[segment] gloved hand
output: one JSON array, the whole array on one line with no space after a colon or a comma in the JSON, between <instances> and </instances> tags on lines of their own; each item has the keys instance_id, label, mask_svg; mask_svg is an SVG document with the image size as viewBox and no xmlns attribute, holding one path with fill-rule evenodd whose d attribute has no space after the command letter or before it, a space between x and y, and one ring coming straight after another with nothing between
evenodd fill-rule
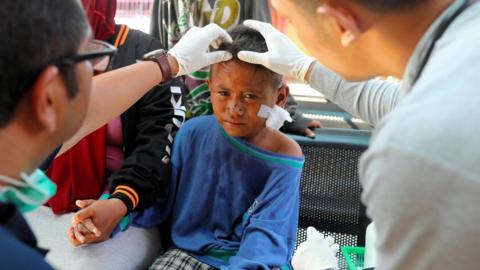
<instances>
[{"instance_id":1,"label":"gloved hand","mask_svg":"<svg viewBox=\"0 0 480 270\"><path fill-rule=\"evenodd\" d=\"M269 51L261 53L246 51L240 51L237 56L240 60L254 64L261 64L277 73L302 81L306 80L305 76L310 66L315 60L315 59L304 54L300 50L288 37L274 28L271 24L253 20L246 20L243 24L260 32L265 39Z\"/></svg>"},{"instance_id":2,"label":"gloved hand","mask_svg":"<svg viewBox=\"0 0 480 270\"><path fill-rule=\"evenodd\" d=\"M338 259L336 256L339 250L339 245L334 243L334 239L331 237L324 237L324 235L312 227L307 227L307 240L299 245L292 259L292 265L295 270L315 270L334 269L338 269Z\"/></svg>"},{"instance_id":3,"label":"gloved hand","mask_svg":"<svg viewBox=\"0 0 480 270\"><path fill-rule=\"evenodd\" d=\"M224 51L208 52L208 48L211 44L216 49L223 41L232 42L231 38L227 32L214 23L201 28L197 27L190 28L174 47L167 52L177 60L179 67L179 72L173 76L179 76L188 74L209 65L231 59L232 55L228 52Z\"/></svg>"}]
</instances>

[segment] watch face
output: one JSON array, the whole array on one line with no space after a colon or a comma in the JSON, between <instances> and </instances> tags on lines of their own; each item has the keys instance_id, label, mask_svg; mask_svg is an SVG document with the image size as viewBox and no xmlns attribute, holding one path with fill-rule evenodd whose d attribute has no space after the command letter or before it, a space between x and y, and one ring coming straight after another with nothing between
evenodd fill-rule
<instances>
[{"instance_id":1,"label":"watch face","mask_svg":"<svg viewBox=\"0 0 480 270\"><path fill-rule=\"evenodd\" d=\"M155 59L162 55L164 55L168 52L166 50L162 49L157 49L159 50L155 50L148 53L144 55L144 59Z\"/></svg>"}]
</instances>

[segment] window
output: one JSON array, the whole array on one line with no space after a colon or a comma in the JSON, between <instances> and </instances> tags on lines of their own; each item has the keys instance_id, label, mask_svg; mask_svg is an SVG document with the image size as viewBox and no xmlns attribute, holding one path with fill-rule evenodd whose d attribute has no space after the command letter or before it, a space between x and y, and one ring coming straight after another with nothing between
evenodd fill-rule
<instances>
[{"instance_id":1,"label":"window","mask_svg":"<svg viewBox=\"0 0 480 270\"><path fill-rule=\"evenodd\" d=\"M150 25L151 14L154 0L117 0L117 10L115 20L117 24L125 24L134 29L140 30L146 33L149 33Z\"/></svg>"}]
</instances>

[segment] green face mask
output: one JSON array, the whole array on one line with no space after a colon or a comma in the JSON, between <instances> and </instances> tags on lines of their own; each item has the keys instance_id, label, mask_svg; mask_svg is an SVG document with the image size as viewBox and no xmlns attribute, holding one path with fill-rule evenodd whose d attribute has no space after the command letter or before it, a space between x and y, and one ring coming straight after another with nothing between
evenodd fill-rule
<instances>
[{"instance_id":1,"label":"green face mask","mask_svg":"<svg viewBox=\"0 0 480 270\"><path fill-rule=\"evenodd\" d=\"M23 173L22 172L21 177L24 181L19 181L6 176L0 175L0 181L9 184L0 188L0 201L9 202L14 204L19 208L22 213L30 212L36 209L41 205L47 202L55 193L57 188L55 183L53 183L41 170L37 169L30 175Z\"/></svg>"}]
</instances>

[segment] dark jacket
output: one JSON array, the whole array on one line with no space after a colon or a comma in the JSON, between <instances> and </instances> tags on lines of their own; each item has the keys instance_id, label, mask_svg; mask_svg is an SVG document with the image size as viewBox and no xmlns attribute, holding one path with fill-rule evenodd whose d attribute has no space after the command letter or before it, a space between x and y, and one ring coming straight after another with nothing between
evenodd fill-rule
<instances>
[{"instance_id":1,"label":"dark jacket","mask_svg":"<svg viewBox=\"0 0 480 270\"><path fill-rule=\"evenodd\" d=\"M47 251L37 247L37 243L36 239L27 223L21 214L13 204L7 203L0 203L0 269L11 269L20 270L25 269L48 270L54 269L47 264L43 258Z\"/></svg>"},{"instance_id":2,"label":"dark jacket","mask_svg":"<svg viewBox=\"0 0 480 270\"><path fill-rule=\"evenodd\" d=\"M121 116L123 135L123 148L125 160L121 169L113 173L110 179L110 193L113 193L117 185L126 185L134 189L140 195L137 210L148 208L159 194L163 192L170 179L170 154L173 138L184 120L184 111L182 93L184 89L183 83L176 78L166 83L155 87L125 112ZM133 64L145 54L150 51L163 48L158 40L140 31L129 29L124 45L119 45L117 56L113 59L112 68L114 69ZM116 34L113 38L112 45L120 33L121 26L117 25Z\"/></svg>"}]
</instances>

